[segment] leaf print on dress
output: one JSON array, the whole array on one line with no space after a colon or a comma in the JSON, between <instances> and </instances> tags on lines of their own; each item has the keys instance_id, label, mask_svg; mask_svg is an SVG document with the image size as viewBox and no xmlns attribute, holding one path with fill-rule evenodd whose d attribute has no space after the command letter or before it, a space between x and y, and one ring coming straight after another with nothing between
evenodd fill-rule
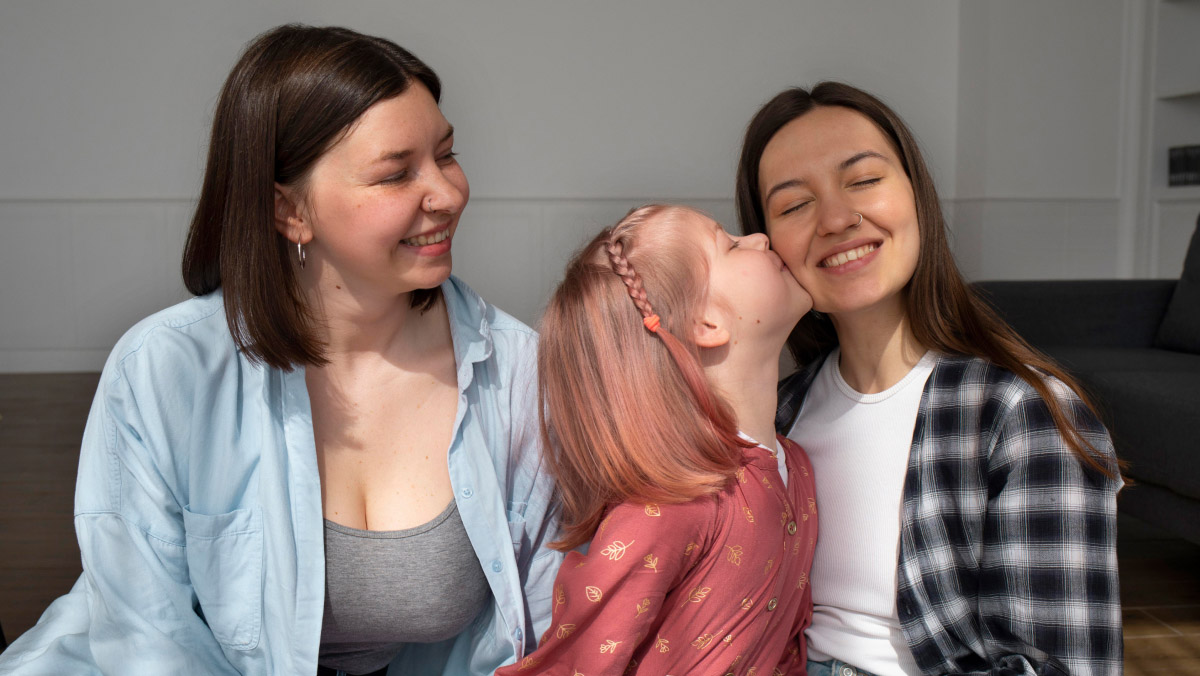
<instances>
[{"instance_id":1,"label":"leaf print on dress","mask_svg":"<svg viewBox=\"0 0 1200 676\"><path fill-rule=\"evenodd\" d=\"M621 641L606 640L600 647L600 653L607 653L611 652L614 653L617 647Z\"/></svg>"},{"instance_id":2,"label":"leaf print on dress","mask_svg":"<svg viewBox=\"0 0 1200 676\"><path fill-rule=\"evenodd\" d=\"M639 616L648 610L650 605L650 599L645 597L642 601L637 604L636 609L636 616Z\"/></svg>"},{"instance_id":3,"label":"leaf print on dress","mask_svg":"<svg viewBox=\"0 0 1200 676\"><path fill-rule=\"evenodd\" d=\"M696 638L691 645L699 650L702 650L710 645L714 639L714 635L710 633L706 633Z\"/></svg>"},{"instance_id":4,"label":"leaf print on dress","mask_svg":"<svg viewBox=\"0 0 1200 676\"><path fill-rule=\"evenodd\" d=\"M564 589L562 585L558 585L555 589L554 596L554 607L553 612L557 612L559 607L566 601L566 597Z\"/></svg>"},{"instance_id":5,"label":"leaf print on dress","mask_svg":"<svg viewBox=\"0 0 1200 676\"><path fill-rule=\"evenodd\" d=\"M802 572L799 577L797 587L797 589L803 590L808 582L808 573Z\"/></svg>"},{"instance_id":6,"label":"leaf print on dress","mask_svg":"<svg viewBox=\"0 0 1200 676\"><path fill-rule=\"evenodd\" d=\"M647 516L654 517L658 517L661 515L661 511L659 505L655 503L649 503L644 506L644 511Z\"/></svg>"},{"instance_id":7,"label":"leaf print on dress","mask_svg":"<svg viewBox=\"0 0 1200 676\"><path fill-rule=\"evenodd\" d=\"M655 646L658 649L659 653L665 653L669 652L669 641L666 639L664 639L660 636L656 639Z\"/></svg>"},{"instance_id":8,"label":"leaf print on dress","mask_svg":"<svg viewBox=\"0 0 1200 676\"><path fill-rule=\"evenodd\" d=\"M594 603L598 602L602 599L603 593L601 589L595 586L587 586L585 589L586 596L588 600Z\"/></svg>"},{"instance_id":9,"label":"leaf print on dress","mask_svg":"<svg viewBox=\"0 0 1200 676\"><path fill-rule=\"evenodd\" d=\"M743 506L742 508L746 518L750 523L754 523L755 521L752 510L748 506Z\"/></svg>"},{"instance_id":10,"label":"leaf print on dress","mask_svg":"<svg viewBox=\"0 0 1200 676\"><path fill-rule=\"evenodd\" d=\"M726 557L728 561L736 565L740 566L743 549L740 545L730 546L726 545L725 548L729 550L729 552Z\"/></svg>"},{"instance_id":11,"label":"leaf print on dress","mask_svg":"<svg viewBox=\"0 0 1200 676\"><path fill-rule=\"evenodd\" d=\"M542 661L542 657L528 656L523 659L518 670L521 671L537 666Z\"/></svg>"},{"instance_id":12,"label":"leaf print on dress","mask_svg":"<svg viewBox=\"0 0 1200 676\"><path fill-rule=\"evenodd\" d=\"M571 635L576 629L576 624L572 623L565 624L560 624L556 632L556 637L560 639L565 639Z\"/></svg>"},{"instance_id":13,"label":"leaf print on dress","mask_svg":"<svg viewBox=\"0 0 1200 676\"><path fill-rule=\"evenodd\" d=\"M772 567L774 562L774 559L768 559L764 568L764 575L768 573Z\"/></svg>"},{"instance_id":14,"label":"leaf print on dress","mask_svg":"<svg viewBox=\"0 0 1200 676\"><path fill-rule=\"evenodd\" d=\"M684 553L685 556L690 556L695 550L698 546L697 544L693 543L688 543L685 548Z\"/></svg>"},{"instance_id":15,"label":"leaf print on dress","mask_svg":"<svg viewBox=\"0 0 1200 676\"><path fill-rule=\"evenodd\" d=\"M607 556L610 561L620 560L625 554L628 547L632 545L635 541L626 544L617 539L600 552L602 556Z\"/></svg>"},{"instance_id":16,"label":"leaf print on dress","mask_svg":"<svg viewBox=\"0 0 1200 676\"><path fill-rule=\"evenodd\" d=\"M611 511L600 523L595 536L598 540L601 537L605 529L612 517Z\"/></svg>"},{"instance_id":17,"label":"leaf print on dress","mask_svg":"<svg viewBox=\"0 0 1200 676\"><path fill-rule=\"evenodd\" d=\"M742 610L750 610L754 603L753 599L747 597L742 600L741 605Z\"/></svg>"},{"instance_id":18,"label":"leaf print on dress","mask_svg":"<svg viewBox=\"0 0 1200 676\"><path fill-rule=\"evenodd\" d=\"M701 587L697 586L692 589L687 598L680 607L684 607L689 603L701 603L711 591L711 587Z\"/></svg>"},{"instance_id":19,"label":"leaf print on dress","mask_svg":"<svg viewBox=\"0 0 1200 676\"><path fill-rule=\"evenodd\" d=\"M645 562L644 567L652 569L655 573L659 572L657 568L658 558L652 554L647 554L643 559Z\"/></svg>"}]
</instances>

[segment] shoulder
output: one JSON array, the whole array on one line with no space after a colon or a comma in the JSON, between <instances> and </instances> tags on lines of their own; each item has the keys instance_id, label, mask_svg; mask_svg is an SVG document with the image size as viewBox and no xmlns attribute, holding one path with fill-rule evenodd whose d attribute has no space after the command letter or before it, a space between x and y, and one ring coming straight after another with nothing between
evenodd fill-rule
<instances>
[{"instance_id":1,"label":"shoulder","mask_svg":"<svg viewBox=\"0 0 1200 676\"><path fill-rule=\"evenodd\" d=\"M597 529L593 542L600 542L615 536L617 532L627 533L653 534L656 540L697 542L712 528L720 510L718 496L708 496L681 503L659 503L625 502L612 506Z\"/></svg>"},{"instance_id":2,"label":"shoulder","mask_svg":"<svg viewBox=\"0 0 1200 676\"><path fill-rule=\"evenodd\" d=\"M994 463L1027 462L1034 457L1068 458L1073 455L1053 416L1050 404L1033 385L1013 372L979 357L942 355L928 379L919 418L932 430L934 439L979 435ZM1111 440L1103 424L1072 388L1057 378L1035 370L1046 386L1053 399L1080 434L1100 455L1097 459L1106 464L1114 462ZM1005 451L996 455L997 448Z\"/></svg>"},{"instance_id":3,"label":"shoulder","mask_svg":"<svg viewBox=\"0 0 1200 676\"><path fill-rule=\"evenodd\" d=\"M981 414L999 421L1034 408L1046 408L1046 401L1033 385L1015 373L980 357L956 355L940 355L925 385L925 406L935 412L955 409L977 411ZM1079 395L1058 378L1036 371L1057 403L1081 414L1087 409Z\"/></svg>"},{"instance_id":4,"label":"shoulder","mask_svg":"<svg viewBox=\"0 0 1200 676\"><path fill-rule=\"evenodd\" d=\"M148 316L129 329L117 342L109 357L105 367L105 379L112 380L142 376L156 376L161 379L184 377L212 367L218 363L236 357L237 349L227 326L222 296L219 291L204 296L192 298Z\"/></svg>"}]
</instances>

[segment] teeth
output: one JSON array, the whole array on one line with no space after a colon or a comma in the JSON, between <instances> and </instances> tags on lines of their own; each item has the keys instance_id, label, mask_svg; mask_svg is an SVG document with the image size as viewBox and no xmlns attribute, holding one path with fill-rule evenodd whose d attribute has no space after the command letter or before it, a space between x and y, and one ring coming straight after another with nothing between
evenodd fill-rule
<instances>
[{"instance_id":1,"label":"teeth","mask_svg":"<svg viewBox=\"0 0 1200 676\"><path fill-rule=\"evenodd\" d=\"M401 241L402 243L411 246L424 246L441 242L449 237L449 229L445 229L432 235L421 235Z\"/></svg>"},{"instance_id":2,"label":"teeth","mask_svg":"<svg viewBox=\"0 0 1200 676\"><path fill-rule=\"evenodd\" d=\"M819 267L836 267L864 257L877 249L876 244L869 244L831 256L821 262Z\"/></svg>"}]
</instances>

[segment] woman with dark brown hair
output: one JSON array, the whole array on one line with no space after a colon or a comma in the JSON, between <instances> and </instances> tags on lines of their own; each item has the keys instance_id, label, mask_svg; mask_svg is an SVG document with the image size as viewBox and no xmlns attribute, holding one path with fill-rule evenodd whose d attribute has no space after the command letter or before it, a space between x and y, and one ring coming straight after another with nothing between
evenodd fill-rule
<instances>
[{"instance_id":1,"label":"woman with dark brown hair","mask_svg":"<svg viewBox=\"0 0 1200 676\"><path fill-rule=\"evenodd\" d=\"M793 330L788 346L802 370L781 382L777 428L806 449L813 461L823 525L812 573L814 619L809 631L809 675L1060 674L1119 674L1123 663L1116 555L1116 496L1122 482L1109 436L1075 381L1006 326L961 278L950 252L938 198L916 142L902 120L879 99L848 85L826 81L809 90L786 89L764 105L748 126L738 171L737 206L744 233L763 232L814 301L814 310Z\"/></svg>"},{"instance_id":2,"label":"woman with dark brown hair","mask_svg":"<svg viewBox=\"0 0 1200 676\"><path fill-rule=\"evenodd\" d=\"M454 133L438 107L440 80L422 61L390 41L342 29L288 25L266 32L251 43L227 79L217 105L205 178L184 254L184 281L196 297L141 321L118 342L105 367L85 432L76 497L76 524L85 572L74 587L0 657L0 671L12 674L386 674L484 674L522 657L549 622L549 591L562 554L543 546L556 536L548 475L541 470L536 407L536 335L451 276L451 247L469 187L453 151Z\"/></svg>"}]
</instances>

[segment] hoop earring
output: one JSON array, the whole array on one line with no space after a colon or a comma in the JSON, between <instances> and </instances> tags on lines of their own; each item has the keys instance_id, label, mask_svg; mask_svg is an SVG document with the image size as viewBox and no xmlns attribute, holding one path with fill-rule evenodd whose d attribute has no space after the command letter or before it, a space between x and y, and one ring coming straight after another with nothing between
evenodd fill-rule
<instances>
[{"instance_id":1,"label":"hoop earring","mask_svg":"<svg viewBox=\"0 0 1200 676\"><path fill-rule=\"evenodd\" d=\"M858 222L851 226L849 227L855 227L860 226L863 220L863 216L861 213L855 212L854 212L858 217Z\"/></svg>"},{"instance_id":2,"label":"hoop earring","mask_svg":"<svg viewBox=\"0 0 1200 676\"><path fill-rule=\"evenodd\" d=\"M298 241L296 242L298 263L300 268L303 269L305 268L306 258L306 253L303 244Z\"/></svg>"}]
</instances>

